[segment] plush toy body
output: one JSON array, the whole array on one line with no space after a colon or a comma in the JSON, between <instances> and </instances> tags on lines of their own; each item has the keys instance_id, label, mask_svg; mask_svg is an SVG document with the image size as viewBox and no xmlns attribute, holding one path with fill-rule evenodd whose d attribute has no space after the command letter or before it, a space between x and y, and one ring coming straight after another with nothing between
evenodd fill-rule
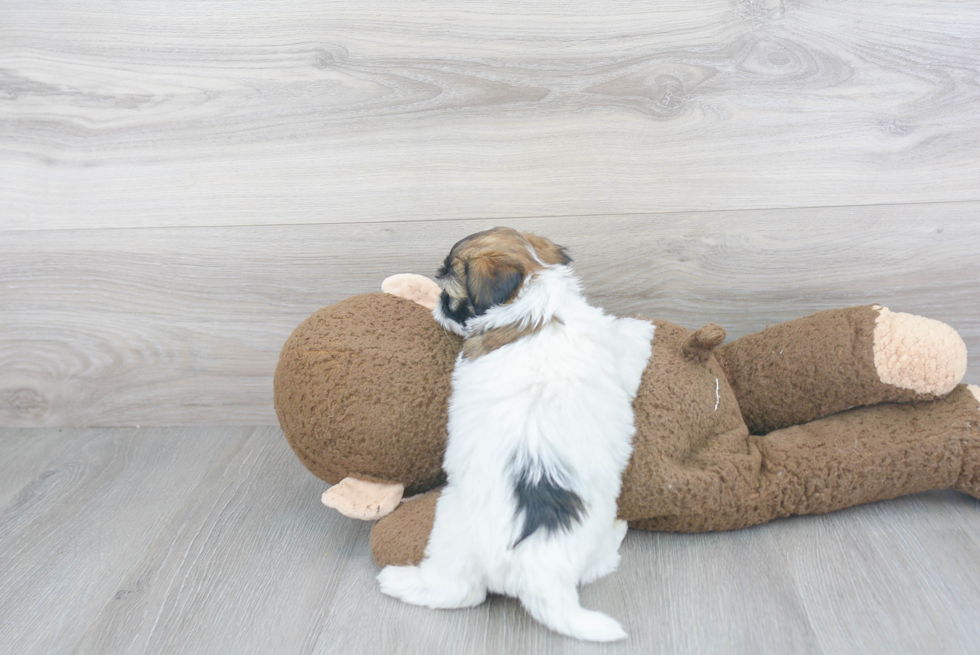
<instances>
[{"instance_id":1,"label":"plush toy body","mask_svg":"<svg viewBox=\"0 0 980 655\"><path fill-rule=\"evenodd\" d=\"M865 502L933 489L955 488L980 499L980 389L958 384L966 370L966 348L956 332L941 323L871 305L823 312L772 327L720 346L725 331L711 324L695 332L658 320L651 353L634 406L636 429L633 456L623 478L618 514L634 528L674 531L730 530L794 514L822 513ZM358 518L382 518L372 530L371 547L378 564L416 564L422 559L433 519L446 437L446 418L452 368L461 346L460 339L443 331L429 314L434 290L419 276L399 276L382 287L413 300L383 293L358 296L318 311L295 330L283 349L275 380L276 410L287 439L307 468L333 486L324 502Z\"/></svg>"}]
</instances>

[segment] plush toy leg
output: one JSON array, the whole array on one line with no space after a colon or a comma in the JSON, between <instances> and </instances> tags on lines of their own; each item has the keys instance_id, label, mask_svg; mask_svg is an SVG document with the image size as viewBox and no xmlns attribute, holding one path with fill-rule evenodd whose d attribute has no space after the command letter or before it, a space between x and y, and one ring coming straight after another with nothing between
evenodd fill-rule
<instances>
[{"instance_id":1,"label":"plush toy leg","mask_svg":"<svg viewBox=\"0 0 980 655\"><path fill-rule=\"evenodd\" d=\"M408 503L403 503L394 512L375 523L370 536L370 545L374 559L380 567L414 565L421 563L433 524L440 488L426 493Z\"/></svg>"},{"instance_id":2,"label":"plush toy leg","mask_svg":"<svg viewBox=\"0 0 980 655\"><path fill-rule=\"evenodd\" d=\"M771 327L721 346L714 352L725 370L751 434L760 434L806 422L854 407L885 402L901 402L932 399L947 394L959 383L966 371L966 346L955 330L943 323L922 317L892 312L885 308L875 305L827 311Z\"/></svg>"},{"instance_id":3,"label":"plush toy leg","mask_svg":"<svg viewBox=\"0 0 980 655\"><path fill-rule=\"evenodd\" d=\"M950 395L934 401L910 404L886 404L849 410L843 413L748 439L754 457L720 456L716 462L708 458L678 465L665 472L668 483L687 487L676 500L672 515L630 522L631 527L654 530L693 532L735 529L790 515L824 513L863 503L934 489L955 488L980 499L980 389L959 385Z\"/></svg>"},{"instance_id":4,"label":"plush toy leg","mask_svg":"<svg viewBox=\"0 0 980 655\"><path fill-rule=\"evenodd\" d=\"M980 500L980 445L975 441L963 440L963 458L962 467L957 481L956 488ZM977 402L977 406L980 407L980 387L969 384L968 389ZM974 431L976 431L976 423L974 423Z\"/></svg>"}]
</instances>

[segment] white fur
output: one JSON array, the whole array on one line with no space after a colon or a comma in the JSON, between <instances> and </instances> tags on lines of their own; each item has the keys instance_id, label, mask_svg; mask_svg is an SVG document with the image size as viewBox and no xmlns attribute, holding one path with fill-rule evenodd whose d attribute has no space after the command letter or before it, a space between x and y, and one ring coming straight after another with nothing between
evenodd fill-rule
<instances>
[{"instance_id":1,"label":"white fur","mask_svg":"<svg viewBox=\"0 0 980 655\"><path fill-rule=\"evenodd\" d=\"M378 576L382 592L414 604L438 608L468 607L482 603L488 591L517 597L532 616L555 631L582 639L610 642L627 636L615 619L579 606L577 586L613 572L619 564L618 548L626 532L626 524L615 519L622 474L630 458L634 431L632 404L650 354L654 327L646 321L613 318L586 303L577 280L567 266L550 266L526 280L513 303L496 306L462 326L451 325L436 308L435 314L442 324L467 336L495 327L517 324L545 325L540 331L475 359L457 359L449 410L449 437L444 463L448 481L437 503L435 522L420 566L386 567ZM539 530L514 547L524 525L515 498L515 467L526 459L532 461L538 474L546 472L579 495L585 506L584 515L567 530Z\"/></svg>"}]
</instances>

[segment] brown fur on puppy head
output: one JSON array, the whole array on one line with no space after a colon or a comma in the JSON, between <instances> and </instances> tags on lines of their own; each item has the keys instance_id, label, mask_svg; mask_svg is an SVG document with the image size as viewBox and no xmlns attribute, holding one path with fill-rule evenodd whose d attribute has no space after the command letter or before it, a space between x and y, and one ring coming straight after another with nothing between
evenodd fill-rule
<instances>
[{"instance_id":1,"label":"brown fur on puppy head","mask_svg":"<svg viewBox=\"0 0 980 655\"><path fill-rule=\"evenodd\" d=\"M571 260L564 249L545 238L503 227L498 227L468 236L455 244L435 277L443 288L435 315L446 328L464 335L466 321L483 314L491 307L512 302L526 277L550 265L567 265Z\"/></svg>"}]
</instances>

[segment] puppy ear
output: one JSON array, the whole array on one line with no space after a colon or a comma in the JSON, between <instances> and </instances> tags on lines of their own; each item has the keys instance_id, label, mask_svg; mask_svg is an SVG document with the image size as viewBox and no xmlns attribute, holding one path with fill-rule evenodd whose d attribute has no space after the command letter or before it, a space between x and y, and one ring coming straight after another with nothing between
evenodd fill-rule
<instances>
[{"instance_id":1,"label":"puppy ear","mask_svg":"<svg viewBox=\"0 0 980 655\"><path fill-rule=\"evenodd\" d=\"M492 306L502 304L513 296L523 281L526 272L522 263L510 257L497 255L478 257L466 262L465 272L467 293L476 315L482 315Z\"/></svg>"},{"instance_id":2,"label":"puppy ear","mask_svg":"<svg viewBox=\"0 0 980 655\"><path fill-rule=\"evenodd\" d=\"M566 265L572 261L565 248L556 244L547 238L538 236L530 233L522 233L522 235L532 246L539 260L545 264L549 265L553 265L557 264Z\"/></svg>"}]
</instances>

